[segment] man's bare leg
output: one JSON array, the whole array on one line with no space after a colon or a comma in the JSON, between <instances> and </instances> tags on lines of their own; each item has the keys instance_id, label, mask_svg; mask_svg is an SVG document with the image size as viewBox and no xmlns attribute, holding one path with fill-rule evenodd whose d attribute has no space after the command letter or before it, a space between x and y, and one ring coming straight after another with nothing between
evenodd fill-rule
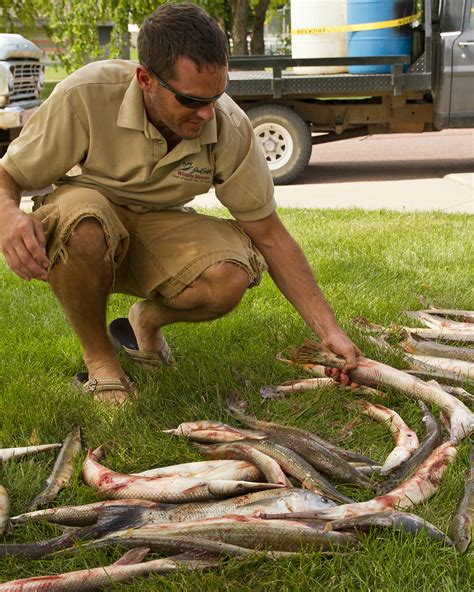
<instances>
[{"instance_id":1,"label":"man's bare leg","mask_svg":"<svg viewBox=\"0 0 474 592\"><path fill-rule=\"evenodd\" d=\"M178 322L194 322L207 321L222 317L236 306L248 287L249 279L247 272L237 265L227 260L213 265L204 271L194 283L179 294L165 303L147 300L134 304L131 308L129 314L129 320L136 336L139 349L143 351L161 353L165 356L168 349L161 328L166 325Z\"/></svg>"},{"instance_id":2,"label":"man's bare leg","mask_svg":"<svg viewBox=\"0 0 474 592\"><path fill-rule=\"evenodd\" d=\"M112 264L101 225L95 218L86 218L78 223L67 244L67 263L59 261L50 272L50 285L63 307L73 328L81 341L84 360L91 378L124 378L125 376L114 347L109 339L106 326L106 306L112 283ZM194 322L211 320L224 315L237 305L248 286L248 273L232 262L222 262L209 267L192 285L165 304L146 301L138 303L131 308L129 317L141 350L161 352L166 343L160 329L165 325L177 322ZM96 397L107 402L121 403L128 397L122 391L109 391Z\"/></svg>"},{"instance_id":3,"label":"man's bare leg","mask_svg":"<svg viewBox=\"0 0 474 592\"><path fill-rule=\"evenodd\" d=\"M107 247L101 224L94 218L85 218L78 223L67 244L67 262L59 261L50 272L49 281L53 291L61 303L72 326L81 341L84 360L89 373L89 378L124 378L125 376L114 347L108 337L106 325L106 306L112 283L112 262L111 255L107 254ZM120 404L127 399L126 393L119 391L107 391L97 394L97 398L105 402Z\"/></svg>"}]
</instances>

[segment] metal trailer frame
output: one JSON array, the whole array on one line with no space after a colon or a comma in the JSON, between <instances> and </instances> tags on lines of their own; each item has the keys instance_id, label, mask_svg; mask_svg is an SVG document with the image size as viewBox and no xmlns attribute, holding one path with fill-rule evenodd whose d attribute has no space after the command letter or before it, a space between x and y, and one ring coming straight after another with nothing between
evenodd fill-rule
<instances>
[{"instance_id":1,"label":"metal trailer frame","mask_svg":"<svg viewBox=\"0 0 474 592\"><path fill-rule=\"evenodd\" d=\"M404 66L410 63L410 56L406 55L329 58L303 58L295 59L285 56L232 56L229 61L230 68L228 94L237 97L241 100L250 100L303 98L316 95L329 96L344 94L351 96L370 94L391 94L399 96L411 91L429 91L432 87L432 67L433 45L432 22L432 0L424 0L424 50L418 59L403 73ZM315 66L387 65L393 66L390 74L377 74L295 75L286 70L291 67Z\"/></svg>"}]
</instances>

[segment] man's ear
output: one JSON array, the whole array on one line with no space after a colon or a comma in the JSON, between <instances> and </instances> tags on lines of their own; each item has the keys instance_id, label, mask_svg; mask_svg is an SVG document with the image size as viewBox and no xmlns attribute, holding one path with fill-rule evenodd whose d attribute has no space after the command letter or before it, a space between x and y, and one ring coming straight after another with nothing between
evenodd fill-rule
<instances>
[{"instance_id":1,"label":"man's ear","mask_svg":"<svg viewBox=\"0 0 474 592\"><path fill-rule=\"evenodd\" d=\"M144 68L143 66L139 65L136 72L137 78L138 83L143 92L151 92L152 82L152 76L149 71Z\"/></svg>"}]
</instances>

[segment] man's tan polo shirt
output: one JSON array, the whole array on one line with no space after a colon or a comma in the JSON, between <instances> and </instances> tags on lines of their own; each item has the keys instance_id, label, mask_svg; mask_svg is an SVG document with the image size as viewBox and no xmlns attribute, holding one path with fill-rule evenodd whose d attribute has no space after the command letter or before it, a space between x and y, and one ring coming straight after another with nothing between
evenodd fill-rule
<instances>
[{"instance_id":1,"label":"man's tan polo shirt","mask_svg":"<svg viewBox=\"0 0 474 592\"><path fill-rule=\"evenodd\" d=\"M250 123L241 109L226 94L216 103L214 120L205 124L201 137L191 140L183 140L167 154L166 140L147 119L141 91L136 79L136 63L122 60L110 60L92 63L78 70L57 86L51 95L29 120L19 136L11 145L0 163L23 189L39 189L54 183L76 185L96 189L113 202L139 211L156 210L183 205L190 202L194 196L205 193L214 185L217 197L235 218L245 221L259 220L271 214L276 209L271 175ZM77 163L83 174L69 178L66 174Z\"/></svg>"}]
</instances>

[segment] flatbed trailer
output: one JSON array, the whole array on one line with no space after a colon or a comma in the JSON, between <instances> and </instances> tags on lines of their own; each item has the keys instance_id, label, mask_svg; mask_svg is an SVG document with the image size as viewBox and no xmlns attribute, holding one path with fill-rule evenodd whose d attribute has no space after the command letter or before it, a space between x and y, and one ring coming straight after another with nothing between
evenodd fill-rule
<instances>
[{"instance_id":1,"label":"flatbed trailer","mask_svg":"<svg viewBox=\"0 0 474 592\"><path fill-rule=\"evenodd\" d=\"M230 59L230 76L228 93L247 112L266 157L276 184L292 183L305 168L309 160L313 144L370 134L436 131L448 127L474 127L474 13L473 0L424 0L423 19L413 32L416 48L414 55L396 55L326 58L292 58L284 56L235 56ZM320 66L356 66L388 65L391 72L384 74L301 74L293 72L293 68Z\"/></svg>"}]
</instances>

